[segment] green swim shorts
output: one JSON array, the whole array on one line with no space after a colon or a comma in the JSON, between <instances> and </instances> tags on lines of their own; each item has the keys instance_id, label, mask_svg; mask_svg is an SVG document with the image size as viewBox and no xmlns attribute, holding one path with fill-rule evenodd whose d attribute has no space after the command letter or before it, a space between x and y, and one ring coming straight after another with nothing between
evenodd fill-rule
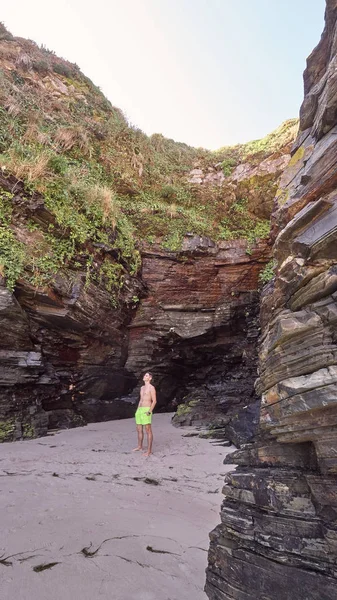
<instances>
[{"instance_id":1,"label":"green swim shorts","mask_svg":"<svg viewBox=\"0 0 337 600\"><path fill-rule=\"evenodd\" d=\"M146 425L151 424L152 420L152 412L150 415L146 414L150 411L150 407L138 407L138 408L135 414L136 425Z\"/></svg>"}]
</instances>

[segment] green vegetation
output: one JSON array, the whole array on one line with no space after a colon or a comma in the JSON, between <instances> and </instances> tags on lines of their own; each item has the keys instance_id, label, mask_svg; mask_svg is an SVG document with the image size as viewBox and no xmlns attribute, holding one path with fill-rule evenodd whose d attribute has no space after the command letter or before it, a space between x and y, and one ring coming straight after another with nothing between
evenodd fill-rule
<instances>
[{"instance_id":1,"label":"green vegetation","mask_svg":"<svg viewBox=\"0 0 337 600\"><path fill-rule=\"evenodd\" d=\"M191 408L188 404L179 404L177 408L177 410L176 414L178 417L183 416L184 416L190 413L192 409Z\"/></svg>"},{"instance_id":2,"label":"green vegetation","mask_svg":"<svg viewBox=\"0 0 337 600\"><path fill-rule=\"evenodd\" d=\"M67 78L70 78L73 74L72 69L68 66L65 64L61 63L57 63L53 65L53 70L54 72L63 76Z\"/></svg>"},{"instance_id":3,"label":"green vegetation","mask_svg":"<svg viewBox=\"0 0 337 600\"><path fill-rule=\"evenodd\" d=\"M226 159L222 161L222 169L223 173L225 176L226 177L230 176L234 168L237 164L237 161L233 158L226 158Z\"/></svg>"},{"instance_id":4,"label":"green vegetation","mask_svg":"<svg viewBox=\"0 0 337 600\"><path fill-rule=\"evenodd\" d=\"M3 23L0 22L0 40L5 40L10 41L8 40L13 40L13 37L11 33L7 31L7 30L3 24Z\"/></svg>"},{"instance_id":5,"label":"green vegetation","mask_svg":"<svg viewBox=\"0 0 337 600\"><path fill-rule=\"evenodd\" d=\"M201 402L197 399L192 399L185 403L183 403L178 405L176 414L178 417L187 415L187 414L191 413L193 408L197 406Z\"/></svg>"},{"instance_id":6,"label":"green vegetation","mask_svg":"<svg viewBox=\"0 0 337 600\"><path fill-rule=\"evenodd\" d=\"M23 426L23 437L26 438L30 439L36 437L35 429L33 425L29 423L24 423Z\"/></svg>"},{"instance_id":7,"label":"green vegetation","mask_svg":"<svg viewBox=\"0 0 337 600\"><path fill-rule=\"evenodd\" d=\"M0 189L0 274L5 275L7 286L10 290L13 290L16 282L22 272L24 263L25 251L24 245L16 239L13 231L9 228L12 216L12 209L11 202L13 195L5 191Z\"/></svg>"},{"instance_id":8,"label":"green vegetation","mask_svg":"<svg viewBox=\"0 0 337 600\"><path fill-rule=\"evenodd\" d=\"M260 272L259 277L260 283L265 284L272 280L275 274L275 268L276 264L274 259L273 259L267 263L264 269Z\"/></svg>"},{"instance_id":9,"label":"green vegetation","mask_svg":"<svg viewBox=\"0 0 337 600\"><path fill-rule=\"evenodd\" d=\"M283 147L292 142L293 136L297 133L298 123L298 119L289 119L283 123L277 129L261 139L252 141L245 144L238 144L234 146L221 148L214 153L219 161L223 161L223 165L231 167L247 160L252 164L257 164L272 154L279 151Z\"/></svg>"},{"instance_id":10,"label":"green vegetation","mask_svg":"<svg viewBox=\"0 0 337 600\"><path fill-rule=\"evenodd\" d=\"M247 207L248 201L246 198L242 198L231 205L228 211L228 215L221 220L220 224L222 228L219 237L224 240L233 239L238 239L242 238L248 240L248 247L256 243L257 239L263 239L269 237L270 228L270 224L269 220L258 219L252 220L252 219Z\"/></svg>"},{"instance_id":11,"label":"green vegetation","mask_svg":"<svg viewBox=\"0 0 337 600\"><path fill-rule=\"evenodd\" d=\"M10 420L4 421L0 421L0 442L11 441L15 430L15 425L14 421L9 419Z\"/></svg>"},{"instance_id":12,"label":"green vegetation","mask_svg":"<svg viewBox=\"0 0 337 600\"><path fill-rule=\"evenodd\" d=\"M148 136L128 123L122 112L111 105L98 88L75 65L57 57L54 53L27 40L14 40L22 49L21 55L13 48L13 38L1 24L0 36L5 42L1 50L1 56L12 64L12 68L0 71L0 174L4 176L0 200L0 268L4 274L9 288L13 289L17 280L22 277L36 287L47 285L59 270L69 269L83 273L87 285L103 282L116 306L127 275L136 276L141 265L140 248L142 243L157 244L170 251L179 251L186 232L209 237L216 241L242 237L248 240L248 250L258 237L268 237L268 224L251 213L244 189L241 198L234 198L231 190L224 185L221 189L214 187L197 188L189 183L187 175L196 163L204 170L218 162L227 178L239 163L247 159L253 164L272 151L278 151L289 137L295 122L291 120L265 139L212 152L170 140L159 134ZM20 217L15 208L15 198L6 191L12 188L5 185L7 176L13 176L25 185L21 195ZM50 214L49 222L41 222L31 207L31 198L42 198ZM21 210L24 203L28 210Z\"/></svg>"}]
</instances>

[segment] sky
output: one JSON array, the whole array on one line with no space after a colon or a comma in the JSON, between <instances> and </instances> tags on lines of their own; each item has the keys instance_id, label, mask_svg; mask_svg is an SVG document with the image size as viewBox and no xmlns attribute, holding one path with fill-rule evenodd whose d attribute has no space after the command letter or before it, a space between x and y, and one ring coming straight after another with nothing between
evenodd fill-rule
<instances>
[{"instance_id":1,"label":"sky","mask_svg":"<svg viewBox=\"0 0 337 600\"><path fill-rule=\"evenodd\" d=\"M74 63L104 92L114 106L121 108L130 122L148 134L157 133L194 146L212 149L263 137L288 118L297 117L303 97L303 73L307 57L319 41L324 24L325 0L89 0L60 0L56 3L45 0L12 0L2 7L0 18L14 35L32 39Z\"/></svg>"}]
</instances>

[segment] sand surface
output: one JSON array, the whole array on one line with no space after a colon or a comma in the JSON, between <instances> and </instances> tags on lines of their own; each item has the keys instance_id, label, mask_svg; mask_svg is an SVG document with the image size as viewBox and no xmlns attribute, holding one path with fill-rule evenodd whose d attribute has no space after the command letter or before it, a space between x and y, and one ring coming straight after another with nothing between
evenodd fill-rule
<instances>
[{"instance_id":1,"label":"sand surface","mask_svg":"<svg viewBox=\"0 0 337 600\"><path fill-rule=\"evenodd\" d=\"M172 428L170 414L156 414L154 418L154 455L148 458L130 451L136 444L133 419L95 424L34 440L0 445L0 599L6 600L207 600L203 591L208 545L208 534L218 522L224 473L231 469L222 463L227 450L198 437L183 437L192 430ZM42 565L50 568L33 571Z\"/></svg>"}]
</instances>

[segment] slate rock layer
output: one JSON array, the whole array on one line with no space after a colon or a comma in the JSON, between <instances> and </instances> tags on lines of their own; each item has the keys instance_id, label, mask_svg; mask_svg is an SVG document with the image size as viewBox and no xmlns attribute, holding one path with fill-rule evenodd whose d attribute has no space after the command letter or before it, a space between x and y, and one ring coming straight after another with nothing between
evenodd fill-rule
<instances>
[{"instance_id":1,"label":"slate rock layer","mask_svg":"<svg viewBox=\"0 0 337 600\"><path fill-rule=\"evenodd\" d=\"M221 515L221 523L211 534L206 589L209 600L334 600L337 596L337 280L337 45L337 0L327 0L326 25L320 42L309 58L304 76L305 97L301 110L300 129L291 160L281 179L273 216L274 253L277 263L276 278L264 290L261 307L262 336L260 348L258 392L262 395L259 440L238 451L231 460L240 466L226 480Z\"/></svg>"}]
</instances>

